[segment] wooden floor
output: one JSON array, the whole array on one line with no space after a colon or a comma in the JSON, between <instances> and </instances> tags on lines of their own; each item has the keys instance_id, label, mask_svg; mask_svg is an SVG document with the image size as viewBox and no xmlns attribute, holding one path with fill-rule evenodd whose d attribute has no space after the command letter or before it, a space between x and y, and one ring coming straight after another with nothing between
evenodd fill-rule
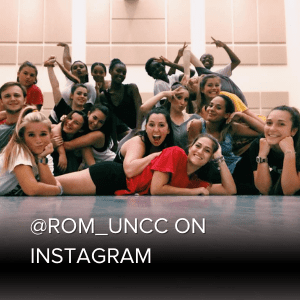
<instances>
[{"instance_id":1,"label":"wooden floor","mask_svg":"<svg viewBox=\"0 0 300 300\"><path fill-rule=\"evenodd\" d=\"M8 282L8 286L2 292L4 299L99 299L99 293L104 297L100 299L277 299L299 299L300 225L300 197L276 196L203 196L191 197L137 196L107 197L103 196L75 197L0 197L0 218L1 262L9 264L10 272L2 272L2 280ZM18 282L20 289L11 288L12 282ZM30 296L24 298L27 292Z\"/></svg>"}]
</instances>

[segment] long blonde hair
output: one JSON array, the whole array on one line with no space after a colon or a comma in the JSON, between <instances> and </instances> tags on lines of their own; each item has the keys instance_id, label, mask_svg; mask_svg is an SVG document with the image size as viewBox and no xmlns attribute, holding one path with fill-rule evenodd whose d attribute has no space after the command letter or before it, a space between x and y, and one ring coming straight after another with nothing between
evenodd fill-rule
<instances>
[{"instance_id":1,"label":"long blonde hair","mask_svg":"<svg viewBox=\"0 0 300 300\"><path fill-rule=\"evenodd\" d=\"M9 142L6 146L2 151L2 154L4 154L4 160L3 171L11 170L17 158L20 154L22 149L26 159L30 159L33 165L36 165L35 159L32 153L25 143L24 136L25 131L26 127L29 123L36 122L36 123L40 122L45 124L49 128L49 132L51 132L51 121L45 116L41 112L37 111L36 106L28 106L23 109L20 113L14 132Z\"/></svg>"}]
</instances>

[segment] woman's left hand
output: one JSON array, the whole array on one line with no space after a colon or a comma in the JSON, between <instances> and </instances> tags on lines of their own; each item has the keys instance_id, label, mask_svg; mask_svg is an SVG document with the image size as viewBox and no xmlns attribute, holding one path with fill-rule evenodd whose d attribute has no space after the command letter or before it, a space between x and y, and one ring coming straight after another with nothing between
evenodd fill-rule
<instances>
[{"instance_id":1,"label":"woman's left hand","mask_svg":"<svg viewBox=\"0 0 300 300\"><path fill-rule=\"evenodd\" d=\"M213 158L216 159L222 156L222 149L220 145L220 143L218 149L218 150L214 153Z\"/></svg>"},{"instance_id":2,"label":"woman's left hand","mask_svg":"<svg viewBox=\"0 0 300 300\"><path fill-rule=\"evenodd\" d=\"M295 150L294 145L294 141L292 137L291 136L287 136L289 137L286 137L279 142L279 145L281 149L284 153L288 151L290 151L294 152Z\"/></svg>"}]
</instances>

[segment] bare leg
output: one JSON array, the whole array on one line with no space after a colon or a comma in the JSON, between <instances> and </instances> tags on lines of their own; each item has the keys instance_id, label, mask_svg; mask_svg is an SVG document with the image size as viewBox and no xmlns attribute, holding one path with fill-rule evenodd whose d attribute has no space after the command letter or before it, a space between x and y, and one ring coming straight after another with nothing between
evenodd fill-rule
<instances>
[{"instance_id":1,"label":"bare leg","mask_svg":"<svg viewBox=\"0 0 300 300\"><path fill-rule=\"evenodd\" d=\"M89 171L89 169L85 169L85 170L75 172L55 177L61 184L63 188L64 192L64 194L75 195L95 195L96 193L96 187L91 178Z\"/></svg>"}]
</instances>

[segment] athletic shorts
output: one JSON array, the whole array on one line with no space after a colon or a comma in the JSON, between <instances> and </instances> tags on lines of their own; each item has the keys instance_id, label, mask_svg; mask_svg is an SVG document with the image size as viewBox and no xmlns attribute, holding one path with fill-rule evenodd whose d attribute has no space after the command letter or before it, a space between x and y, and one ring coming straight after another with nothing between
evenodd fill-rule
<instances>
[{"instance_id":1,"label":"athletic shorts","mask_svg":"<svg viewBox=\"0 0 300 300\"><path fill-rule=\"evenodd\" d=\"M114 195L114 191L120 190L127 189L126 178L123 167L123 164L118 163L111 161L105 161L93 165L89 167L90 175L96 187L96 195Z\"/></svg>"}]
</instances>

